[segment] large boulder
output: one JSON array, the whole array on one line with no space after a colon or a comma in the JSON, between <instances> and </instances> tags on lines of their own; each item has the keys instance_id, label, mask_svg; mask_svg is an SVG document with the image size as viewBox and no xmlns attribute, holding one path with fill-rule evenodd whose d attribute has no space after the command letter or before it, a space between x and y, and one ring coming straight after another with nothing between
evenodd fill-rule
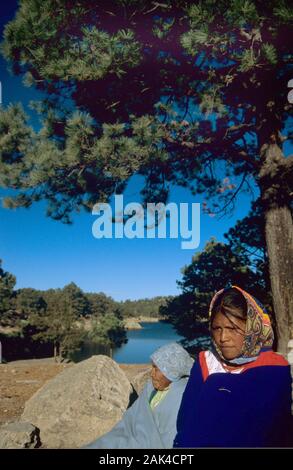
<instances>
[{"instance_id":1,"label":"large boulder","mask_svg":"<svg viewBox=\"0 0 293 470\"><path fill-rule=\"evenodd\" d=\"M0 449L13 449L36 448L40 446L39 429L29 423L25 422L15 422L2 426L0 429Z\"/></svg>"},{"instance_id":2,"label":"large boulder","mask_svg":"<svg viewBox=\"0 0 293 470\"><path fill-rule=\"evenodd\" d=\"M99 355L86 360L66 369L48 382L29 399L25 406L24 412L21 419L29 422L40 428L40 434L43 447L50 448L78 448L92 441L110 430L122 416L123 412L127 409L132 388L125 374L115 362L107 356Z\"/></svg>"}]
</instances>

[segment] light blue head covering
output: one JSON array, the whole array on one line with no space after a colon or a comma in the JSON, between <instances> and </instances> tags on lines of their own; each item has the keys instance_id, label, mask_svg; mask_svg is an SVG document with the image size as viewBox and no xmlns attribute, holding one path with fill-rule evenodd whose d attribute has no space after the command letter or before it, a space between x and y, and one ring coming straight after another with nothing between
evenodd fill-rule
<instances>
[{"instance_id":1,"label":"light blue head covering","mask_svg":"<svg viewBox=\"0 0 293 470\"><path fill-rule=\"evenodd\" d=\"M190 371L193 364L193 360L185 349L179 344L174 342L165 345L161 347L153 353L150 357L153 362L160 370L165 376L168 380L172 381L177 381L182 377L186 375L190 375Z\"/></svg>"}]
</instances>

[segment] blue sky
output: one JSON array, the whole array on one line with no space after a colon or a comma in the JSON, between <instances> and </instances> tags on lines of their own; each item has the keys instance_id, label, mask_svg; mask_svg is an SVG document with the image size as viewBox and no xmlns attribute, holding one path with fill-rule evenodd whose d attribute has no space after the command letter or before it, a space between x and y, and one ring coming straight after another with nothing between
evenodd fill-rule
<instances>
[{"instance_id":1,"label":"blue sky","mask_svg":"<svg viewBox=\"0 0 293 470\"><path fill-rule=\"evenodd\" d=\"M75 216L73 225L64 225L45 216L45 203L39 203L28 209L20 209L14 210L0 209L0 256L3 260L3 267L17 276L17 287L33 287L39 289L62 287L72 281L86 291L98 292L103 291L117 300L134 299L164 295L172 295L180 293L175 282L181 277L180 271L183 266L190 263L195 250L185 250L181 248L181 239L106 239L95 239L92 234L92 224L98 217L91 214L83 213ZM232 217L219 220L202 214L200 228L201 241L199 251L203 248L207 240L214 236L219 240L223 240L223 233L230 227L234 225L236 220L245 216L249 208L248 198L241 197ZM191 196L190 193L180 188L175 188L170 197L170 202L200 202L200 198ZM139 201L138 178L133 178L124 197L124 202Z\"/></svg>"},{"instance_id":2,"label":"blue sky","mask_svg":"<svg viewBox=\"0 0 293 470\"><path fill-rule=\"evenodd\" d=\"M180 293L175 282L181 278L180 270L183 266L190 263L195 250L182 250L180 239L95 239L92 234L92 225L96 217L89 213L84 213L74 216L74 224L66 225L48 218L45 214L45 204L41 202L28 209L9 210L0 208L0 257L3 261L3 268L17 276L17 288L26 287L41 289L62 287L72 281L87 292L103 292L117 300L136 299L164 295L172 295ZM231 218L225 217L219 220L201 213L201 242L198 249L202 250L206 242L212 237L223 240L223 234L240 219L248 213L250 206L250 198L246 195L241 195ZM25 107L31 99L36 99L35 91L23 86L20 77L13 77L7 73L5 61L0 57L0 79L2 83L3 105L13 102L21 101ZM169 202L202 202L202 198L193 196L183 188L173 188ZM126 202L139 200L139 187L142 179L135 176L131 181L125 195ZM2 10L2 27L13 15L13 2L5 6L6 11ZM0 190L0 196L4 196L4 191Z\"/></svg>"}]
</instances>

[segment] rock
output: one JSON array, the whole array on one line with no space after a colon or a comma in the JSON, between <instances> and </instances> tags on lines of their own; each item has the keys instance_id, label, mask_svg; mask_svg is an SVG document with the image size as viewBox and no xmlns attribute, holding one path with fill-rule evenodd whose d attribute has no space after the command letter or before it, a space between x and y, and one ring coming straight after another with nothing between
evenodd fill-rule
<instances>
[{"instance_id":1,"label":"rock","mask_svg":"<svg viewBox=\"0 0 293 470\"><path fill-rule=\"evenodd\" d=\"M39 435L40 433L39 429L27 422L15 422L5 425L0 428L0 449L14 449L35 448L40 447L41 444Z\"/></svg>"},{"instance_id":2,"label":"rock","mask_svg":"<svg viewBox=\"0 0 293 470\"><path fill-rule=\"evenodd\" d=\"M126 320L124 325L127 330L138 330L142 329L142 326L136 321L130 320Z\"/></svg>"},{"instance_id":3,"label":"rock","mask_svg":"<svg viewBox=\"0 0 293 470\"><path fill-rule=\"evenodd\" d=\"M92 441L110 430L121 417L128 405L132 388L125 374L115 362L107 356L99 355L90 358L64 370L38 390L27 402L21 419L32 423L40 429L40 434L43 446L49 448L78 448Z\"/></svg>"},{"instance_id":4,"label":"rock","mask_svg":"<svg viewBox=\"0 0 293 470\"><path fill-rule=\"evenodd\" d=\"M30 384L35 384L40 382L40 380L16 380L15 383Z\"/></svg>"},{"instance_id":5,"label":"rock","mask_svg":"<svg viewBox=\"0 0 293 470\"><path fill-rule=\"evenodd\" d=\"M151 368L148 369L139 373L131 380L131 384L132 384L134 389L137 393L139 395L143 389L148 379L149 381L150 377Z\"/></svg>"}]
</instances>

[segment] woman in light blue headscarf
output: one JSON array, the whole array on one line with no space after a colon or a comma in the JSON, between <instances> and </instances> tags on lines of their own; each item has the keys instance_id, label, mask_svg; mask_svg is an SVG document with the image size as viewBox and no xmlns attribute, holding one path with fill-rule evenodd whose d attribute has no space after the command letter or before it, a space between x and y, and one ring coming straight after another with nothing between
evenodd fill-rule
<instances>
[{"instance_id":1,"label":"woman in light blue headscarf","mask_svg":"<svg viewBox=\"0 0 293 470\"><path fill-rule=\"evenodd\" d=\"M176 433L176 422L182 396L188 380L193 361L185 349L177 343L171 343L161 347L151 355L152 364L151 379L145 386L140 395L134 403L124 414L121 420L116 424L112 430L89 445L85 448L102 449L132 449L136 448L145 449L157 448L166 449L173 447L173 443Z\"/></svg>"}]
</instances>

